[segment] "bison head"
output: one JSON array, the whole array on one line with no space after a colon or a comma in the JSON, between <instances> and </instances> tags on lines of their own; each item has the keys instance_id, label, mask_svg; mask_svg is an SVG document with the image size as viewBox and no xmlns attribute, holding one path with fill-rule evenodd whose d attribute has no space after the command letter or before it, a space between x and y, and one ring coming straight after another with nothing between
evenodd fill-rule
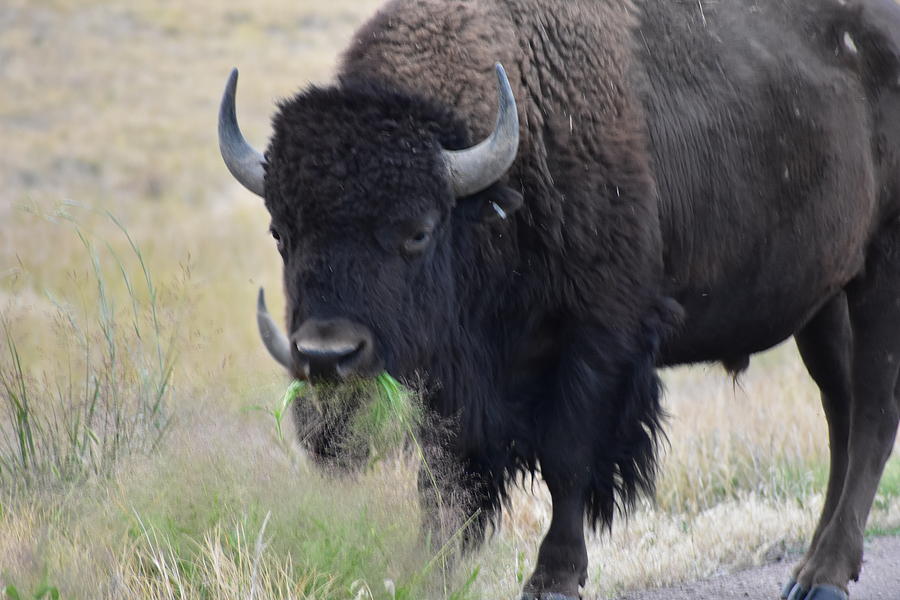
<instances>
[{"instance_id":1,"label":"bison head","mask_svg":"<svg viewBox=\"0 0 900 600\"><path fill-rule=\"evenodd\" d=\"M345 79L332 88L311 88L281 104L273 122L274 133L264 157L247 144L238 128L234 105L237 71L231 73L220 108L219 135L221 153L231 173L249 190L263 197L271 216L271 231L283 259L289 336L284 336L269 315L260 293L258 320L261 334L271 354L298 378L341 378L372 375L384 369L404 376L430 363L447 331L456 328L461 308L458 271L471 268L461 247L471 244L472 218L501 217L521 206L521 195L497 183L516 158L519 130L516 106L506 74L498 63L500 107L494 131L482 142L469 148L465 126L445 106L374 82Z\"/></svg>"}]
</instances>

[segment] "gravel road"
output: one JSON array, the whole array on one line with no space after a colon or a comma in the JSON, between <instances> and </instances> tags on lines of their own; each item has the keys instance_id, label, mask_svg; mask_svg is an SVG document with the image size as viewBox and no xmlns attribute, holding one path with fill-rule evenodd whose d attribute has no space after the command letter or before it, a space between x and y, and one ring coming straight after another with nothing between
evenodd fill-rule
<instances>
[{"instance_id":1,"label":"gravel road","mask_svg":"<svg viewBox=\"0 0 900 600\"><path fill-rule=\"evenodd\" d=\"M781 562L729 575L719 576L705 581L682 585L675 587L644 592L635 592L622 596L617 600L778 600L779 592L789 573L791 562ZM877 538L866 543L864 563L860 581L850 584L850 600L900 600L900 538Z\"/></svg>"}]
</instances>

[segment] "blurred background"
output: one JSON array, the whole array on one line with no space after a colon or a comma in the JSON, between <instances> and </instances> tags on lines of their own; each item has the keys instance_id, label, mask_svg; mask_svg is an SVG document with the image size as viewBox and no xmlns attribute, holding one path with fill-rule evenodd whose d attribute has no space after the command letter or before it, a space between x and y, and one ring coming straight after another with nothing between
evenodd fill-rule
<instances>
[{"instance_id":1,"label":"blurred background","mask_svg":"<svg viewBox=\"0 0 900 600\"><path fill-rule=\"evenodd\" d=\"M378 8L375 0L177 2L166 0L5 0L0 7L0 474L0 588L10 597L268 598L458 598L513 597L530 570L549 515L548 497L537 481L515 492L501 527L480 550L449 569L446 553L425 549L418 535L414 457L400 457L378 463L352 479L322 477L313 470L279 427L284 417L279 401L288 380L258 342L253 315L257 288L265 285L273 314L282 313L279 254L267 232L268 217L261 200L242 189L228 174L218 154L215 125L220 92L233 65L241 70L237 112L245 135L256 147L264 148L275 103L311 83L327 83L353 30ZM628 590L670 584L782 558L803 548L817 517L827 473L827 434L817 395L790 343L754 360L738 382L714 366L666 371L669 432L658 492L610 534L591 537L588 596L614 597ZM888 467L869 522L871 535L900 532L900 459L893 457Z\"/></svg>"}]
</instances>

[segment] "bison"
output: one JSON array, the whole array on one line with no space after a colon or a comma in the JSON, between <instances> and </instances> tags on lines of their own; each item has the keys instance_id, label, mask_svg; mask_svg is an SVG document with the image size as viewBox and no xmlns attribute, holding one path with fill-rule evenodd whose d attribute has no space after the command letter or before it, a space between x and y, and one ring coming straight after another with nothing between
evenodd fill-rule
<instances>
[{"instance_id":1,"label":"bison","mask_svg":"<svg viewBox=\"0 0 900 600\"><path fill-rule=\"evenodd\" d=\"M476 543L518 475L538 469L552 496L552 518L523 598L576 599L587 575L584 523L604 527L652 486L663 417L657 366L716 360L738 373L753 355L793 336L810 374L820 388L830 435L830 474L821 520L781 596L796 600L846 600L848 581L860 576L864 525L898 428L900 351L900 11L893 0L731 0L678 2L650 0L392 0L358 31L344 54L334 84L309 88L280 103L264 156L243 140L235 119L236 70L229 79L219 112L221 155L238 181L264 199L284 267L287 337L261 307L261 333L275 357L296 377L315 380L371 376L384 370L402 379L422 378L427 410L447 424L442 434L421 433L433 455L454 457L456 465L419 484L424 504L445 493L465 515L478 515L466 534ZM310 449L328 454L327 431Z\"/></svg>"}]
</instances>

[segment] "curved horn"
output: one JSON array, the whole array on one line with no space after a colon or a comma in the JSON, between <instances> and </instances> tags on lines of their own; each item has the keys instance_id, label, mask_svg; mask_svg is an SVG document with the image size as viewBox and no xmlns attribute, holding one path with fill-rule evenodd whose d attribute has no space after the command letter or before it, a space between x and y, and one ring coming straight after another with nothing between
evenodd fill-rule
<instances>
[{"instance_id":1,"label":"curved horn","mask_svg":"<svg viewBox=\"0 0 900 600\"><path fill-rule=\"evenodd\" d=\"M235 67L231 73L225 88L219 110L218 133L220 151L226 165L234 177L250 191L260 196L264 196L264 169L265 157L247 143L241 132L236 119L235 100L238 71Z\"/></svg>"},{"instance_id":2,"label":"curved horn","mask_svg":"<svg viewBox=\"0 0 900 600\"><path fill-rule=\"evenodd\" d=\"M265 346L268 351L276 361L286 368L290 368L292 362L289 342L286 336L282 332L269 313L266 306L263 287L261 287L258 294L257 311L257 322L260 335Z\"/></svg>"},{"instance_id":3,"label":"curved horn","mask_svg":"<svg viewBox=\"0 0 900 600\"><path fill-rule=\"evenodd\" d=\"M499 83L499 111L494 130L487 139L469 149L454 151L444 149L443 154L456 197L462 197L476 193L488 187L499 179L511 166L516 156L519 140L519 127L516 103L506 74L501 64L496 62L495 68Z\"/></svg>"}]
</instances>

